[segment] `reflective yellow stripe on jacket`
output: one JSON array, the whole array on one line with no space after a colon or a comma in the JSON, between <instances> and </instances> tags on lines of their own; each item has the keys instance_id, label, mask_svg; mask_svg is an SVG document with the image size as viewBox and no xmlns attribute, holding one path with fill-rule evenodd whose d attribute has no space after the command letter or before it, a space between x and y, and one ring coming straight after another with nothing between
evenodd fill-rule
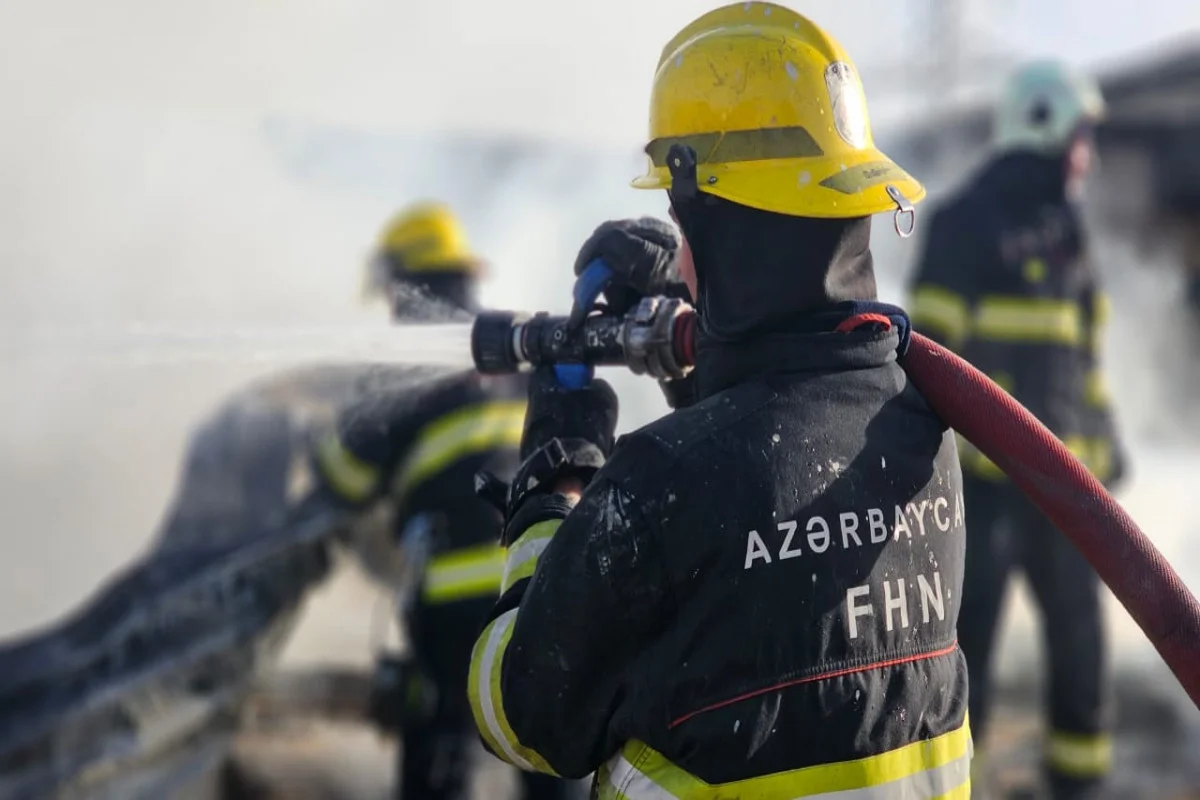
<instances>
[{"instance_id":1,"label":"reflective yellow stripe on jacket","mask_svg":"<svg viewBox=\"0 0 1200 800\"><path fill-rule=\"evenodd\" d=\"M426 568L422 593L423 600L430 604L440 604L487 596L499 596L505 556L502 548L492 543L459 549L441 554L431 559Z\"/></svg>"},{"instance_id":2,"label":"reflective yellow stripe on jacket","mask_svg":"<svg viewBox=\"0 0 1200 800\"><path fill-rule=\"evenodd\" d=\"M528 529L508 548L501 585L501 593L508 591L517 581L532 576L539 558L552 539L560 524L561 520L549 520L535 524Z\"/></svg>"},{"instance_id":3,"label":"reflective yellow stripe on jacket","mask_svg":"<svg viewBox=\"0 0 1200 800\"><path fill-rule=\"evenodd\" d=\"M521 769L556 775L548 763L535 751L521 744L509 723L504 708L501 677L504 654L510 640L519 607L504 612L486 626L477 640L472 654L468 682L468 697L477 727L493 753ZM532 526L508 548L504 574L504 590L523 577L532 575L540 555L561 524L561 520L548 520Z\"/></svg>"},{"instance_id":4,"label":"reflective yellow stripe on jacket","mask_svg":"<svg viewBox=\"0 0 1200 800\"><path fill-rule=\"evenodd\" d=\"M968 723L958 729L927 741L914 743L885 753L851 761L819 765L724 784L709 784L689 774L646 745L635 741L629 743L598 772L600 800L715 800L719 798L752 797L758 800L795 800L802 798L837 800L968 800L970 796L970 767L972 747Z\"/></svg>"},{"instance_id":5,"label":"reflective yellow stripe on jacket","mask_svg":"<svg viewBox=\"0 0 1200 800\"><path fill-rule=\"evenodd\" d=\"M971 313L967 302L961 295L940 287L931 285L920 285L913 291L910 312L911 321L917 330L926 331L943 339L950 348L957 348L969 334L971 325Z\"/></svg>"},{"instance_id":6,"label":"reflective yellow stripe on jacket","mask_svg":"<svg viewBox=\"0 0 1200 800\"><path fill-rule=\"evenodd\" d=\"M1091 343L1093 352L1098 354L1103 348L1103 341L1107 325L1111 317L1111 300L1106 292L1097 292L1094 297L1092 327L1092 339Z\"/></svg>"},{"instance_id":7,"label":"reflective yellow stripe on jacket","mask_svg":"<svg viewBox=\"0 0 1200 800\"><path fill-rule=\"evenodd\" d=\"M457 410L435 420L419 432L408 457L398 471L393 487L393 497L398 501L419 484L461 459L494 449L519 447L525 414L525 401L502 401L485 403ZM422 597L426 603L444 603L491 595L498 596L505 563L503 548L488 544L459 549L432 557L426 568ZM376 489L381 477L380 468L360 459L343 444L333 431L319 440L317 447L318 467L331 487L341 496L353 502L365 501Z\"/></svg>"},{"instance_id":8,"label":"reflective yellow stripe on jacket","mask_svg":"<svg viewBox=\"0 0 1200 800\"><path fill-rule=\"evenodd\" d=\"M1076 346L1095 343L1086 340L1081 307L1075 301L1012 295L990 295L980 298L972 307L962 295L938 286L922 285L913 290L910 315L916 329L928 331L945 339L949 346L954 347L968 338L1004 342Z\"/></svg>"},{"instance_id":9,"label":"reflective yellow stripe on jacket","mask_svg":"<svg viewBox=\"0 0 1200 800\"><path fill-rule=\"evenodd\" d=\"M486 403L461 409L440 417L421 430L409 455L397 473L394 489L397 500L419 484L461 458L503 447L519 448L523 428L525 401L503 401ZM339 495L352 502L360 502L368 498L376 488L381 476L379 467L362 460L343 444L336 433L331 431L318 441L316 460L324 478Z\"/></svg>"},{"instance_id":10,"label":"reflective yellow stripe on jacket","mask_svg":"<svg viewBox=\"0 0 1200 800\"><path fill-rule=\"evenodd\" d=\"M981 298L976 306L973 334L978 338L993 341L1036 343L1052 343L1074 346L1084 343L1084 335L1081 309L1078 303L1050 298L1037 298L1014 296L993 295Z\"/></svg>"},{"instance_id":11,"label":"reflective yellow stripe on jacket","mask_svg":"<svg viewBox=\"0 0 1200 800\"><path fill-rule=\"evenodd\" d=\"M523 428L526 403L522 401L503 401L486 403L461 409L445 415L430 423L419 433L413 449L397 473L394 488L396 497L401 497L422 482L460 459L489 450L506 447L519 448Z\"/></svg>"},{"instance_id":12,"label":"reflective yellow stripe on jacket","mask_svg":"<svg viewBox=\"0 0 1200 800\"><path fill-rule=\"evenodd\" d=\"M1085 379L1084 400L1089 407L1097 409L1107 408L1110 402L1110 398L1104 374L1100 369L1096 368L1089 371Z\"/></svg>"},{"instance_id":13,"label":"reflective yellow stripe on jacket","mask_svg":"<svg viewBox=\"0 0 1200 800\"><path fill-rule=\"evenodd\" d=\"M318 468L325 480L336 493L347 500L356 503L367 499L375 489L380 477L378 468L361 460L342 444L335 431L331 431L320 438L317 444L316 460Z\"/></svg>"},{"instance_id":14,"label":"reflective yellow stripe on jacket","mask_svg":"<svg viewBox=\"0 0 1200 800\"><path fill-rule=\"evenodd\" d=\"M1104 481L1112 474L1112 442L1105 437L1068 436L1062 440L1067 449L1086 466L1088 470L1097 480ZM961 465L965 471L987 480L1000 481L1008 479L1003 470L962 436L956 433Z\"/></svg>"},{"instance_id":15,"label":"reflective yellow stripe on jacket","mask_svg":"<svg viewBox=\"0 0 1200 800\"><path fill-rule=\"evenodd\" d=\"M454 411L430 423L419 433L412 451L398 472L394 485L394 496L398 498L460 459L498 448L519 448L526 406L523 400L486 403ZM422 599L431 604L452 602L490 595L499 596L505 564L505 552L499 546L488 544L456 550L433 557L426 569Z\"/></svg>"}]
</instances>

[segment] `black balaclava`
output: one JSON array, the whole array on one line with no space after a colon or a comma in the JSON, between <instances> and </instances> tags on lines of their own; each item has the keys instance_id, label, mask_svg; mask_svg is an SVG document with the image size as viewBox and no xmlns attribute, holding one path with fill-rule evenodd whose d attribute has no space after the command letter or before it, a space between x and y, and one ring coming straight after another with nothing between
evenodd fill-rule
<instances>
[{"instance_id":1,"label":"black balaclava","mask_svg":"<svg viewBox=\"0 0 1200 800\"><path fill-rule=\"evenodd\" d=\"M738 342L776 333L800 332L811 328L806 318L812 313L849 300L874 300L877 296L870 242L870 218L824 219L795 217L752 209L702 192L687 201L672 197L672 205L694 257L698 286L697 304L701 321L701 342Z\"/></svg>"}]
</instances>

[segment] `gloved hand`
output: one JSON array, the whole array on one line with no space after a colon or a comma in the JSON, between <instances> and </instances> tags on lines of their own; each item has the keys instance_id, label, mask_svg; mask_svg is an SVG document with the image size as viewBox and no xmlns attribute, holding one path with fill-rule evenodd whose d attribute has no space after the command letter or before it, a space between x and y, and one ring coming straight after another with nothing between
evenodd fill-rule
<instances>
[{"instance_id":1,"label":"gloved hand","mask_svg":"<svg viewBox=\"0 0 1200 800\"><path fill-rule=\"evenodd\" d=\"M675 255L680 245L679 235L669 223L648 216L643 218L607 221L598 226L579 251L574 268L575 275L580 276L593 260L602 259L613 272L613 278L604 293L609 305L619 314L624 314L644 296L664 295L691 300L675 265Z\"/></svg>"},{"instance_id":2,"label":"gloved hand","mask_svg":"<svg viewBox=\"0 0 1200 800\"><path fill-rule=\"evenodd\" d=\"M602 259L613 272L612 281L605 290L606 300L616 313L624 314L645 296L664 295L692 302L691 296L679 273L675 259L681 241L673 225L649 216L637 219L614 220L602 223L582 246L576 260L574 270L578 277L594 259ZM685 408L695 402L696 389L694 374L671 381L658 381L669 406L673 409Z\"/></svg>"},{"instance_id":3,"label":"gloved hand","mask_svg":"<svg viewBox=\"0 0 1200 800\"><path fill-rule=\"evenodd\" d=\"M539 367L531 376L528 391L528 403L520 452L524 460L554 439L573 440L593 445L606 456L610 453L613 445L619 406L616 394L606 381L595 379L579 389L568 389L561 384L553 367Z\"/></svg>"},{"instance_id":4,"label":"gloved hand","mask_svg":"<svg viewBox=\"0 0 1200 800\"><path fill-rule=\"evenodd\" d=\"M566 388L560 383L555 367L541 367L533 372L529 387L529 399L520 451L522 463L508 488L505 528L501 538L502 545L508 546L531 525L541 520L547 508L556 508L565 516L571 506L556 497L564 480L576 479L586 486L605 462L613 446L618 409L617 397L608 383L602 380L592 380L578 388Z\"/></svg>"}]
</instances>

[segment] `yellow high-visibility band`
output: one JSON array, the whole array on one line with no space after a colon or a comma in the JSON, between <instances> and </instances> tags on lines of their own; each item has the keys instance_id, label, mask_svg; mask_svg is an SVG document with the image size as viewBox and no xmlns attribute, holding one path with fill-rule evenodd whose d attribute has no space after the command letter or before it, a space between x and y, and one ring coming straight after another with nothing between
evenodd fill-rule
<instances>
[{"instance_id":1,"label":"yellow high-visibility band","mask_svg":"<svg viewBox=\"0 0 1200 800\"><path fill-rule=\"evenodd\" d=\"M499 616L486 627L477 640L473 651L468 680L468 697L478 729L494 753L520 769L553 775L557 774L539 754L520 743L508 722L504 709L501 674L505 651L511 638L513 627L519 609L512 609Z\"/></svg>"},{"instance_id":2,"label":"yellow high-visibility band","mask_svg":"<svg viewBox=\"0 0 1200 800\"><path fill-rule=\"evenodd\" d=\"M926 330L943 337L949 346L956 347L966 338L970 330L970 312L966 300L960 295L938 286L928 285L920 285L913 291L909 316L916 330Z\"/></svg>"},{"instance_id":3,"label":"yellow high-visibility band","mask_svg":"<svg viewBox=\"0 0 1200 800\"><path fill-rule=\"evenodd\" d=\"M984 340L1032 343L1049 343L1076 346L1083 342L1082 315L1077 303L1050 298L1033 298L1006 296L986 296L978 303L973 335Z\"/></svg>"},{"instance_id":4,"label":"yellow high-visibility band","mask_svg":"<svg viewBox=\"0 0 1200 800\"><path fill-rule=\"evenodd\" d=\"M968 724L964 721L960 728L930 740L911 744L880 754L851 761L819 765L723 784L709 784L674 765L658 752L639 742L630 742L602 769L600 799L605 800L708 800L715 797L752 797L758 800L796 800L801 797L816 800L883 800L898 797L926 800L967 800L970 796L970 775L972 747Z\"/></svg>"},{"instance_id":5,"label":"yellow high-visibility band","mask_svg":"<svg viewBox=\"0 0 1200 800\"><path fill-rule=\"evenodd\" d=\"M1106 774L1111 770L1113 745L1111 737L1105 734L1087 735L1053 731L1047 739L1046 748L1046 759L1051 768L1061 773L1082 778L1096 777Z\"/></svg>"},{"instance_id":6,"label":"yellow high-visibility band","mask_svg":"<svg viewBox=\"0 0 1200 800\"><path fill-rule=\"evenodd\" d=\"M1061 440L1068 450L1086 466L1091 474L1099 480L1105 480L1111 472L1112 466L1111 444L1106 439L1099 437L1069 436ZM1007 476L1002 469L960 434L956 433L961 467L967 472L984 479L994 481L1006 480Z\"/></svg>"},{"instance_id":7,"label":"yellow high-visibility band","mask_svg":"<svg viewBox=\"0 0 1200 800\"><path fill-rule=\"evenodd\" d=\"M427 603L436 604L458 601L483 596L498 596L505 560L504 550L497 545L485 544L444 553L433 558L426 568L422 596Z\"/></svg>"},{"instance_id":8,"label":"yellow high-visibility band","mask_svg":"<svg viewBox=\"0 0 1200 800\"><path fill-rule=\"evenodd\" d=\"M1097 368L1089 371L1085 379L1084 398L1085 403L1093 408L1103 409L1109 405L1110 400L1104 373Z\"/></svg>"},{"instance_id":9,"label":"yellow high-visibility band","mask_svg":"<svg viewBox=\"0 0 1200 800\"><path fill-rule=\"evenodd\" d=\"M319 439L317 446L317 464L320 471L333 490L348 501L359 502L367 498L376 487L380 476L378 468L361 460L345 447L335 432L331 431Z\"/></svg>"},{"instance_id":10,"label":"yellow high-visibility band","mask_svg":"<svg viewBox=\"0 0 1200 800\"><path fill-rule=\"evenodd\" d=\"M532 576L541 555L562 523L560 519L544 521L529 527L508 549L500 593L507 592L517 581Z\"/></svg>"},{"instance_id":11,"label":"yellow high-visibility band","mask_svg":"<svg viewBox=\"0 0 1200 800\"><path fill-rule=\"evenodd\" d=\"M402 497L423 481L460 459L496 448L520 446L526 405L524 401L501 401L472 406L450 413L427 425L419 434L414 447L397 474L394 487L396 498Z\"/></svg>"}]
</instances>

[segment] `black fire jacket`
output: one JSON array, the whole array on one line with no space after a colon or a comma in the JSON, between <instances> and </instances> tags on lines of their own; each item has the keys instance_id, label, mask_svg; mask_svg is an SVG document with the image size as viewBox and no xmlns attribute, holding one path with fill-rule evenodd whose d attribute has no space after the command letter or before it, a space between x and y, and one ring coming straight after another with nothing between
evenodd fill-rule
<instances>
[{"instance_id":1,"label":"black fire jacket","mask_svg":"<svg viewBox=\"0 0 1200 800\"><path fill-rule=\"evenodd\" d=\"M1085 235L1076 207L1064 195L1062 160L1028 153L1013 153L997 157L961 192L933 214L913 283L911 313L915 328L961 354L1017 398L1069 447L1102 482L1115 482L1123 471L1123 458L1100 365L1101 343L1109 306L1087 254ZM1003 480L1005 476L993 463L964 441L962 445L963 468L986 479Z\"/></svg>"},{"instance_id":2,"label":"black fire jacket","mask_svg":"<svg viewBox=\"0 0 1200 800\"><path fill-rule=\"evenodd\" d=\"M955 638L964 556L964 512L955 440L896 364L897 332L885 326L838 332L819 331L762 336L737 347L700 351L701 401L622 438L575 508L553 494L509 546L501 597L475 646L467 692L488 749L519 767L570 777L596 772L600 798L753 798L840 797L849 789L882 798L967 798L971 747L966 715L967 675Z\"/></svg>"},{"instance_id":3,"label":"black fire jacket","mask_svg":"<svg viewBox=\"0 0 1200 800\"><path fill-rule=\"evenodd\" d=\"M486 377L470 371L386 367L368 374L358 395L362 400L342 410L335 425L316 443L316 464L325 484L343 502L362 507L383 496L395 505L397 535L416 515L429 515L436 528L436 550L423 578L422 601L435 605L497 596L504 558L497 540L503 521L494 507L474 494L474 474L485 469L504 477L516 470L526 401L524 377Z\"/></svg>"}]
</instances>

